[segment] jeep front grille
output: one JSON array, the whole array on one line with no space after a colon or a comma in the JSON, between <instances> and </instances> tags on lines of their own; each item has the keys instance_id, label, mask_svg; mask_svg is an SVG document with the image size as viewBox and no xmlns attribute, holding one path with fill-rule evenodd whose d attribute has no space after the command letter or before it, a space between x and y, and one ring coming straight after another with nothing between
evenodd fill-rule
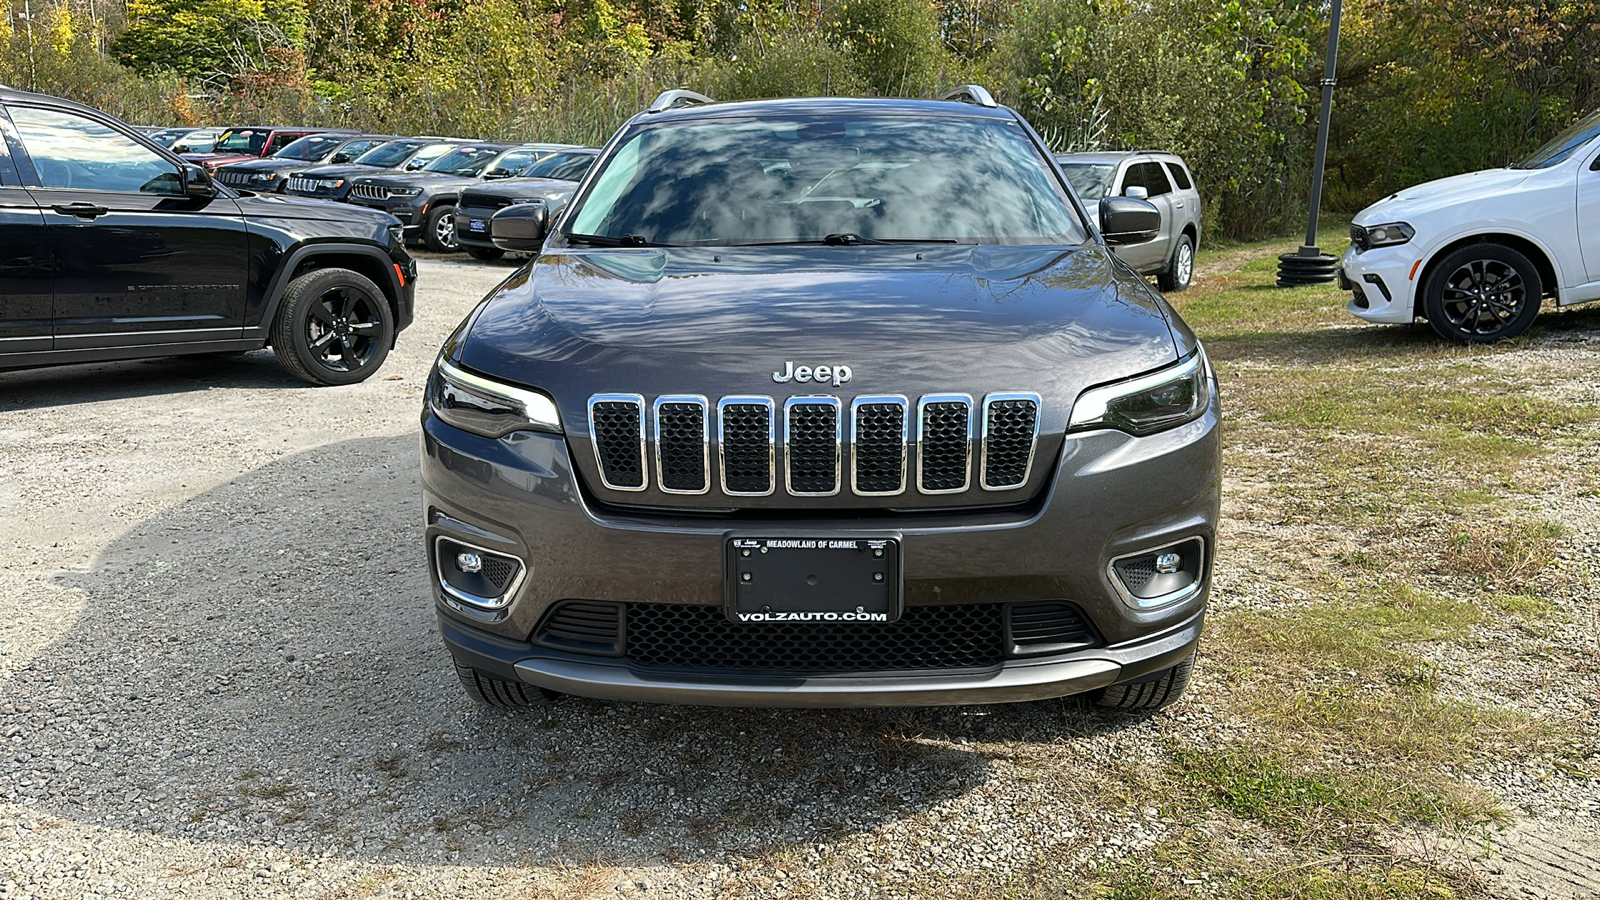
<instances>
[{"instance_id":1,"label":"jeep front grille","mask_svg":"<svg viewBox=\"0 0 1600 900\"><path fill-rule=\"evenodd\" d=\"M671 494L706 494L717 484L727 496L763 497L780 488L791 497L829 497L845 491L858 496L893 496L905 493L911 483L922 494L956 493L972 489L974 480L985 491L1010 491L1027 485L1038 440L1041 413L1039 396L1027 393L997 393L986 396L980 407L967 395L930 394L913 403L904 396L863 396L846 404L836 396L791 397L781 407L767 396L728 396L714 404L699 395L662 395L647 409L643 395L598 393L589 400L589 425L602 484L612 490L643 491L649 487L649 468L653 468L658 489ZM974 455L978 456L978 478L972 476Z\"/></svg>"},{"instance_id":2,"label":"jeep front grille","mask_svg":"<svg viewBox=\"0 0 1600 900\"><path fill-rule=\"evenodd\" d=\"M224 169L216 173L216 180L228 185L240 186L250 183L252 173L231 171Z\"/></svg>"},{"instance_id":3,"label":"jeep front grille","mask_svg":"<svg viewBox=\"0 0 1600 900\"><path fill-rule=\"evenodd\" d=\"M387 200L389 195L386 187L379 185L357 183L351 189L351 196L371 200Z\"/></svg>"}]
</instances>

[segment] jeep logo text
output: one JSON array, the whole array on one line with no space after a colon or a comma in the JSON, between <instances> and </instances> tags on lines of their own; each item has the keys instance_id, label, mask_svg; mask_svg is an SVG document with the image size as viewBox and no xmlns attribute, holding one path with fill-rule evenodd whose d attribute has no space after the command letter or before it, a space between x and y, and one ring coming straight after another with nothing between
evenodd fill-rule
<instances>
[{"instance_id":1,"label":"jeep logo text","mask_svg":"<svg viewBox=\"0 0 1600 900\"><path fill-rule=\"evenodd\" d=\"M792 361L786 361L784 369L773 373L773 380L778 383L787 383L793 381L804 383L811 382L820 384L830 382L837 387L850 381L853 376L853 369L847 365L796 366Z\"/></svg>"}]
</instances>

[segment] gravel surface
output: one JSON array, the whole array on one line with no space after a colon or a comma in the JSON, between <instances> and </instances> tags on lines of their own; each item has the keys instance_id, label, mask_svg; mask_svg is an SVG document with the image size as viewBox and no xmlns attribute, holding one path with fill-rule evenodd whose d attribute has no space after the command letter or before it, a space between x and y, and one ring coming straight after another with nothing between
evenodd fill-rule
<instances>
[{"instance_id":1,"label":"gravel surface","mask_svg":"<svg viewBox=\"0 0 1600 900\"><path fill-rule=\"evenodd\" d=\"M1045 853L1059 872L1141 853L1180 824L1125 796L1172 739L1208 743L1236 727L1204 700L1213 686L1201 666L1193 700L1152 721L1129 723L1056 702L961 709L815 712L681 708L564 700L528 715L503 715L468 703L439 642L423 569L415 426L426 372L443 337L511 267L425 259L417 321L376 378L352 388L309 388L281 373L269 352L0 373L0 509L0 832L0 898L67 897L849 896L931 895L974 872L1023 873ZM1547 772L1548 794L1514 787L1542 773L1514 771L1490 788L1563 828L1583 832L1600 822L1594 784ZM1267 595L1249 570L1220 569L1218 605L1261 602ZM1553 652L1595 642L1591 631L1551 642ZM1592 521L1599 514L1592 496L1569 507ZM1204 894L1210 872L1194 871L1185 882Z\"/></svg>"}]
</instances>

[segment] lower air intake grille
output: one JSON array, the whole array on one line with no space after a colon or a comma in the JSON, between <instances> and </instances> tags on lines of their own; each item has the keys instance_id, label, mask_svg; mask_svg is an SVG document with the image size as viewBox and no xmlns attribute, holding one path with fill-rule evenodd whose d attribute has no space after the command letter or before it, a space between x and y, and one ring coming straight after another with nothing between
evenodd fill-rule
<instances>
[{"instance_id":1,"label":"lower air intake grille","mask_svg":"<svg viewBox=\"0 0 1600 900\"><path fill-rule=\"evenodd\" d=\"M622 606L616 603L584 601L563 601L555 606L547 615L535 638L541 644L583 652L615 655L620 642Z\"/></svg>"},{"instance_id":2,"label":"lower air intake grille","mask_svg":"<svg viewBox=\"0 0 1600 900\"><path fill-rule=\"evenodd\" d=\"M1142 590L1156 574L1155 558L1150 556L1119 561L1115 565L1116 572L1130 592L1136 592Z\"/></svg>"},{"instance_id":3,"label":"lower air intake grille","mask_svg":"<svg viewBox=\"0 0 1600 900\"><path fill-rule=\"evenodd\" d=\"M603 481L609 489L642 490L645 486L645 472L643 454L643 399L636 397L598 395L591 400L589 409L594 443Z\"/></svg>"},{"instance_id":4,"label":"lower air intake grille","mask_svg":"<svg viewBox=\"0 0 1600 900\"><path fill-rule=\"evenodd\" d=\"M969 480L971 402L965 399L948 399L930 400L925 398L920 407L919 474L921 490L925 492L951 492L965 490Z\"/></svg>"},{"instance_id":5,"label":"lower air intake grille","mask_svg":"<svg viewBox=\"0 0 1600 900\"><path fill-rule=\"evenodd\" d=\"M1097 643L1097 637L1079 608L1072 603L1049 601L1045 602L1011 604L1009 610L1009 627L1015 655L1034 655L1059 652L1091 646Z\"/></svg>"},{"instance_id":6,"label":"lower air intake grille","mask_svg":"<svg viewBox=\"0 0 1600 900\"><path fill-rule=\"evenodd\" d=\"M1038 398L1002 395L988 397L985 402L985 420L983 428L983 486L987 489L1018 488L1026 482L1031 463L1037 430Z\"/></svg>"},{"instance_id":7,"label":"lower air intake grille","mask_svg":"<svg viewBox=\"0 0 1600 900\"><path fill-rule=\"evenodd\" d=\"M732 623L719 606L628 604L626 659L647 667L758 671L766 673L837 673L990 667L1006 658L1002 604L908 607L898 621L888 624L842 623L780 623L753 625Z\"/></svg>"}]
</instances>

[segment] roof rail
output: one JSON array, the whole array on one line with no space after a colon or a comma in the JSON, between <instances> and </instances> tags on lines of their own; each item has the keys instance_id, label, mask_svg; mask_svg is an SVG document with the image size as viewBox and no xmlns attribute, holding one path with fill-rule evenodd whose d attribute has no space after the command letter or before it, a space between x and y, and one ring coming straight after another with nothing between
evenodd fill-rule
<instances>
[{"instance_id":1,"label":"roof rail","mask_svg":"<svg viewBox=\"0 0 1600 900\"><path fill-rule=\"evenodd\" d=\"M998 104L988 90L981 86L973 84L966 84L958 87L942 95L938 99L944 101L957 101L990 108L996 108Z\"/></svg>"},{"instance_id":2,"label":"roof rail","mask_svg":"<svg viewBox=\"0 0 1600 900\"><path fill-rule=\"evenodd\" d=\"M662 92L645 112L655 113L683 106L707 104L715 102L712 98L696 92L684 89L676 89Z\"/></svg>"}]
</instances>

